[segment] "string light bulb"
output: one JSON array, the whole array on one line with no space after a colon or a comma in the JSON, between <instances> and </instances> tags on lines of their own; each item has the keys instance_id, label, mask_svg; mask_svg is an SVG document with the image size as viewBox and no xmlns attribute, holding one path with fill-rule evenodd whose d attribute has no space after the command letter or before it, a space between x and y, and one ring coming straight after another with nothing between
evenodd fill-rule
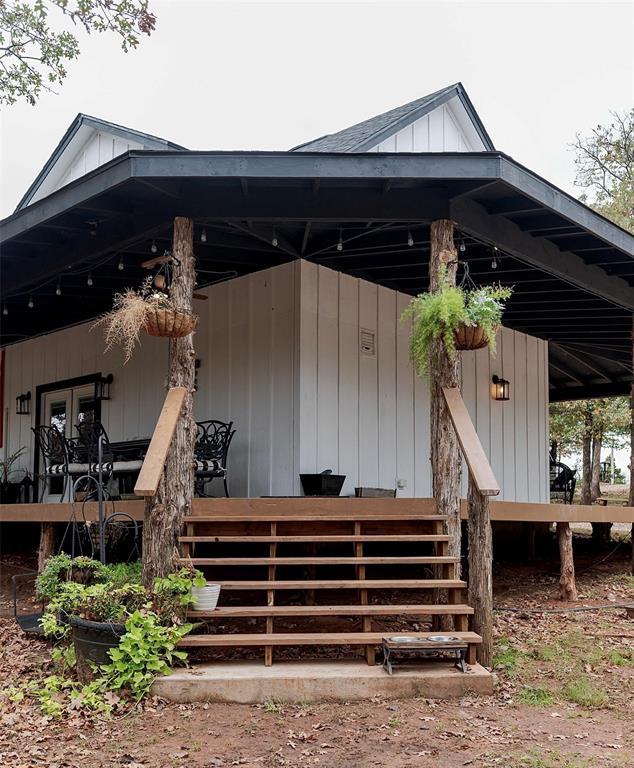
<instances>
[{"instance_id":1,"label":"string light bulb","mask_svg":"<svg viewBox=\"0 0 634 768\"><path fill-rule=\"evenodd\" d=\"M90 274L89 272L87 280L87 284L90 288L91 287L95 284L94 283L91 272Z\"/></svg>"},{"instance_id":2,"label":"string light bulb","mask_svg":"<svg viewBox=\"0 0 634 768\"><path fill-rule=\"evenodd\" d=\"M207 235L206 230L207 229L203 228L200 237L200 242L202 243L206 243L207 241Z\"/></svg>"},{"instance_id":3,"label":"string light bulb","mask_svg":"<svg viewBox=\"0 0 634 768\"><path fill-rule=\"evenodd\" d=\"M339 237L336 248L338 252L341 252L343 249L342 230L340 228L339 233Z\"/></svg>"},{"instance_id":4,"label":"string light bulb","mask_svg":"<svg viewBox=\"0 0 634 768\"><path fill-rule=\"evenodd\" d=\"M271 242L271 244L275 247L277 247L279 243L276 233L275 229L273 232L273 236Z\"/></svg>"},{"instance_id":5,"label":"string light bulb","mask_svg":"<svg viewBox=\"0 0 634 768\"><path fill-rule=\"evenodd\" d=\"M493 269L497 269L498 265L498 254L499 252L497 246L493 246L493 258L491 264L491 268Z\"/></svg>"},{"instance_id":6,"label":"string light bulb","mask_svg":"<svg viewBox=\"0 0 634 768\"><path fill-rule=\"evenodd\" d=\"M9 314L8 310L5 304L2 311L2 313L5 317L6 316Z\"/></svg>"},{"instance_id":7,"label":"string light bulb","mask_svg":"<svg viewBox=\"0 0 634 768\"><path fill-rule=\"evenodd\" d=\"M119 271L123 271L125 267L123 257L121 255L118 263L118 267L117 267Z\"/></svg>"},{"instance_id":8,"label":"string light bulb","mask_svg":"<svg viewBox=\"0 0 634 768\"><path fill-rule=\"evenodd\" d=\"M61 282L62 281L58 280L55 292L57 296L61 296L62 292L61 287Z\"/></svg>"},{"instance_id":9,"label":"string light bulb","mask_svg":"<svg viewBox=\"0 0 634 768\"><path fill-rule=\"evenodd\" d=\"M29 309L33 309L34 307L34 303L32 295L30 295L29 298L28 303L28 307Z\"/></svg>"},{"instance_id":10,"label":"string light bulb","mask_svg":"<svg viewBox=\"0 0 634 768\"><path fill-rule=\"evenodd\" d=\"M465 253L466 251L466 245L463 239L461 239L459 245L459 249L460 253Z\"/></svg>"},{"instance_id":11,"label":"string light bulb","mask_svg":"<svg viewBox=\"0 0 634 768\"><path fill-rule=\"evenodd\" d=\"M158 250L158 248L155 240L153 240L151 244L151 248L150 249L152 254L156 254Z\"/></svg>"},{"instance_id":12,"label":"string light bulb","mask_svg":"<svg viewBox=\"0 0 634 768\"><path fill-rule=\"evenodd\" d=\"M411 247L414 245L414 240L413 238L410 230L408 230L407 235L407 244L410 248Z\"/></svg>"}]
</instances>

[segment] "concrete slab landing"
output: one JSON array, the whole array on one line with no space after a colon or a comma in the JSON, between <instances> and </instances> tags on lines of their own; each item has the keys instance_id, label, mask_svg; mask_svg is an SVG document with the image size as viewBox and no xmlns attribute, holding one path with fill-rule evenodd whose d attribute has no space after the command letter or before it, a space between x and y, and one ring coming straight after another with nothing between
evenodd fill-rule
<instances>
[{"instance_id":1,"label":"concrete slab landing","mask_svg":"<svg viewBox=\"0 0 634 768\"><path fill-rule=\"evenodd\" d=\"M265 667L261 662L239 661L197 665L189 669L177 669L169 676L156 679L151 692L168 700L182 703L206 701L216 701L238 703L261 703L270 699L291 702L306 702L326 700L350 701L366 699L377 696L389 699L420 697L441 699L459 697L469 693L488 695L493 694L494 676L478 664L463 674L446 662L427 662L423 665L396 668L390 677L380 666L370 666L358 660L325 661L296 661L276 662L272 667Z\"/></svg>"}]
</instances>

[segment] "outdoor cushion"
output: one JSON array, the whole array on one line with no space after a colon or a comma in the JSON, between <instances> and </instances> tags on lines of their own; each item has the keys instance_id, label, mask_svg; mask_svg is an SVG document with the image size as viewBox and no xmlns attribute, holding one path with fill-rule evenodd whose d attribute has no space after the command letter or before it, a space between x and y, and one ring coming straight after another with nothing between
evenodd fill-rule
<instances>
[{"instance_id":1,"label":"outdoor cushion","mask_svg":"<svg viewBox=\"0 0 634 768\"><path fill-rule=\"evenodd\" d=\"M102 462L102 471L107 473L111 472L115 474L120 473L139 471L142 468L143 460L131 460L129 461L124 461ZM72 475L87 474L97 474L99 470L99 463L70 463L68 466L68 473Z\"/></svg>"},{"instance_id":2,"label":"outdoor cushion","mask_svg":"<svg viewBox=\"0 0 634 768\"><path fill-rule=\"evenodd\" d=\"M226 474L226 469L222 467L220 461L216 459L195 459L195 468L196 474L213 474L221 477Z\"/></svg>"}]
</instances>

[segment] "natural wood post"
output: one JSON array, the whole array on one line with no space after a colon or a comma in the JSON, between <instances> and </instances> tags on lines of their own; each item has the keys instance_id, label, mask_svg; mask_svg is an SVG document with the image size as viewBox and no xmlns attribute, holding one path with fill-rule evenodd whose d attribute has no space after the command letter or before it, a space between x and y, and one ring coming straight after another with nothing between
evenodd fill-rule
<instances>
[{"instance_id":1,"label":"natural wood post","mask_svg":"<svg viewBox=\"0 0 634 768\"><path fill-rule=\"evenodd\" d=\"M431 435L432 487L438 513L447 516L447 528L450 538L448 555L460 558L461 552L460 492L461 476L461 461L458 442L442 391L443 387L460 387L461 374L460 359L458 353L452 360L441 338L432 342L430 353ZM431 222L431 249L429 267L429 291L437 292L441 285L441 274L444 267L446 282L456 285L457 254L454 244L454 222L444 219Z\"/></svg>"},{"instance_id":2,"label":"natural wood post","mask_svg":"<svg viewBox=\"0 0 634 768\"><path fill-rule=\"evenodd\" d=\"M143 540L143 582L149 586L155 577L164 576L172 570L174 557L178 552L178 538L181 533L184 517L191 513L194 484L194 449L196 434L196 427L193 417L193 398L195 374L195 354L192 334L182 338L169 339L169 355L168 388L183 387L187 390L174 436L167 457L164 473L155 496L146 499ZM170 289L170 297L178 309L192 312L193 295L195 284L195 262L193 250L193 220L177 216L174 221L172 257L173 277Z\"/></svg>"},{"instance_id":3,"label":"natural wood post","mask_svg":"<svg viewBox=\"0 0 634 768\"><path fill-rule=\"evenodd\" d=\"M482 642L477 648L477 659L484 667L492 667L493 659L493 606L492 583L492 535L488 496L481 494L469 472L468 505L469 578L469 604L474 608L473 623L473 631L482 636Z\"/></svg>"},{"instance_id":4,"label":"natural wood post","mask_svg":"<svg viewBox=\"0 0 634 768\"><path fill-rule=\"evenodd\" d=\"M449 537L448 555L460 558L461 552L460 490L461 472L461 461L457 439L442 392L443 387L459 387L461 382L460 358L457 353L452 360L441 337L430 344L430 404L432 488L438 513L447 516L446 530ZM457 269L457 253L454 243L454 224L452 220L442 219L431 222L430 233L431 245L429 267L429 292L438 292L443 281L455 285ZM434 616L431 624L435 630L451 630L453 622L449 616ZM448 601L444 590L434 592L433 601L440 604ZM456 569L456 578L460 578L460 562ZM435 568L437 575L441 569Z\"/></svg>"},{"instance_id":5,"label":"natural wood post","mask_svg":"<svg viewBox=\"0 0 634 768\"><path fill-rule=\"evenodd\" d=\"M55 554L56 532L56 527L54 523L42 523L40 527L40 540L38 552L38 573L42 572L47 559Z\"/></svg>"},{"instance_id":6,"label":"natural wood post","mask_svg":"<svg viewBox=\"0 0 634 768\"><path fill-rule=\"evenodd\" d=\"M574 560L573 556L572 533L569 522L557 522L557 530L560 558L560 599L568 601L574 601L578 600L575 579Z\"/></svg>"}]
</instances>

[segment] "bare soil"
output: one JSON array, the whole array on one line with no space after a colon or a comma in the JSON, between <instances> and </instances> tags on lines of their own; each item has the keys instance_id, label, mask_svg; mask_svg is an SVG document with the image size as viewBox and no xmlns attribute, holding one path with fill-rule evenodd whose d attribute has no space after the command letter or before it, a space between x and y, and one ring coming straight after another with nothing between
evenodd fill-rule
<instances>
[{"instance_id":1,"label":"bare soil","mask_svg":"<svg viewBox=\"0 0 634 768\"><path fill-rule=\"evenodd\" d=\"M364 768L368 766L444 768L500 766L504 768L630 768L634 763L634 623L622 608L596 608L634 602L634 580L627 574L629 555L625 546L600 563L601 556L585 553L577 557L579 601L574 607L591 606L594 610L565 613L532 612L563 607L557 599L556 562L495 568L495 600L498 609L495 620L497 689L494 696L447 702L419 699L396 701L373 700L347 704L288 705L278 701L256 706L216 704L174 705L155 699L133 708L127 705L111 718L79 714L57 721L43 715L33 702L0 702L0 765L7 768L76 768L194 766L198 768L308 766L335 768ZM50 648L45 642L25 637L10 616L10 575L33 566L28 557L3 558L0 617L0 688L50 672ZM27 583L20 597L20 610L28 610L31 598Z\"/></svg>"}]
</instances>

